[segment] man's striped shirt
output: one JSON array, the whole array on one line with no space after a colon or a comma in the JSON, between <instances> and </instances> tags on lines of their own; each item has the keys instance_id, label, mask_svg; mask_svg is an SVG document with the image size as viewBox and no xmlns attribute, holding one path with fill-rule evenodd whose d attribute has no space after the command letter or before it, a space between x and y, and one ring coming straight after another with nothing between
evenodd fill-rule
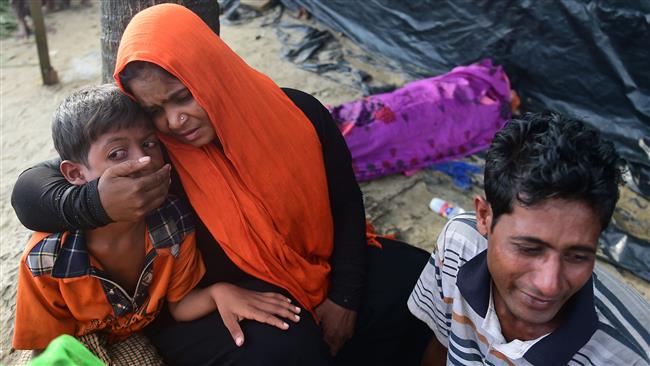
<instances>
[{"instance_id":1,"label":"man's striped shirt","mask_svg":"<svg viewBox=\"0 0 650 366\"><path fill-rule=\"evenodd\" d=\"M514 340L508 343L502 336L498 319L492 305L491 278L488 271L486 255L487 241L477 230L474 213L465 213L455 217L448 222L438 238L437 247L421 275L408 301L409 310L432 329L440 343L448 349L447 365L650 365L650 305L635 292L606 271L596 267L593 277L565 305L566 316L562 325L551 333L530 341Z\"/></svg>"}]
</instances>

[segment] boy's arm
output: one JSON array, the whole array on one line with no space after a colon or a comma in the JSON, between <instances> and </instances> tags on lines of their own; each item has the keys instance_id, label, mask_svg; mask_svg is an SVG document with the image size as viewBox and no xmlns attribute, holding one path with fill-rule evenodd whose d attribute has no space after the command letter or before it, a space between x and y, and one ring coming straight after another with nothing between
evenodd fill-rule
<instances>
[{"instance_id":1,"label":"boy's arm","mask_svg":"<svg viewBox=\"0 0 650 366\"><path fill-rule=\"evenodd\" d=\"M201 289L195 289L191 291L183 298L176 302L168 302L169 310L174 319L178 321L189 321L197 319L210 313L217 310L216 304L213 299L210 293L212 286Z\"/></svg>"},{"instance_id":2,"label":"boy's arm","mask_svg":"<svg viewBox=\"0 0 650 366\"><path fill-rule=\"evenodd\" d=\"M289 325L279 318L289 319L294 322L298 322L301 318L297 315L302 310L298 307L291 304L291 300L281 294L268 292L258 292L249 290L227 283L216 283L206 288L193 290L179 301L169 303L170 314L178 321L188 321L200 318L214 311L218 310L226 327L231 334L235 342L239 347L243 344L244 336L239 324L240 320L246 319L253 320L271 325L283 330L288 329Z\"/></svg>"},{"instance_id":3,"label":"boy's arm","mask_svg":"<svg viewBox=\"0 0 650 366\"><path fill-rule=\"evenodd\" d=\"M186 236L180 247L179 255L175 259L170 283L167 292L167 297L170 312L177 321L188 321L197 319L218 310L224 323L238 346L243 344L244 337L238 322L243 319L254 320L272 325L282 329L287 329L288 325L278 317L289 319L295 322L299 321L300 308L291 304L288 298L279 294L250 291L227 283L217 283L202 289L194 289L205 272L205 267L195 243L195 233L193 232Z\"/></svg>"}]
</instances>

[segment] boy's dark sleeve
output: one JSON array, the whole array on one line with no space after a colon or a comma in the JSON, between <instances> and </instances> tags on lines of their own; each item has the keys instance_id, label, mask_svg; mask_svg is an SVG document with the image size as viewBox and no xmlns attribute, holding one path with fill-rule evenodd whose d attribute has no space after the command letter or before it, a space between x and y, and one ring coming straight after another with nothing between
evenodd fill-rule
<instances>
[{"instance_id":1,"label":"boy's dark sleeve","mask_svg":"<svg viewBox=\"0 0 650 366\"><path fill-rule=\"evenodd\" d=\"M363 204L362 194L355 177L352 169L350 152L343 137L331 117L330 113L320 102L310 95L300 91L284 88L284 93L301 109L314 125L322 146L334 227L334 249L330 262L332 269L328 297L337 304L352 310L358 309L365 282L366 239L365 234L365 212Z\"/></svg>"},{"instance_id":2,"label":"boy's dark sleeve","mask_svg":"<svg viewBox=\"0 0 650 366\"><path fill-rule=\"evenodd\" d=\"M56 158L36 165L24 171L19 177L13 188L11 202L18 218L24 226L32 230L46 232L60 232L75 229L91 229L106 225L112 221L105 211L101 204L98 189L98 178L81 186L71 185L62 175L59 169L60 159Z\"/></svg>"}]
</instances>

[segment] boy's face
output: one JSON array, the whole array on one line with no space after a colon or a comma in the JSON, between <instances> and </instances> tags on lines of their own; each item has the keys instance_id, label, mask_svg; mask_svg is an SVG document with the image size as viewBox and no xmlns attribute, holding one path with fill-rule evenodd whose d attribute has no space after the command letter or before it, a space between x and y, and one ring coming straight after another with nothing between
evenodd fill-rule
<instances>
[{"instance_id":1,"label":"boy's face","mask_svg":"<svg viewBox=\"0 0 650 366\"><path fill-rule=\"evenodd\" d=\"M88 154L88 166L81 163L76 163L65 160L60 167L67 180L76 185L80 185L100 177L107 168L121 163L128 160L135 160L148 155L151 159L150 165L152 172L163 167L164 161L159 141L152 126L146 123L142 123L133 127L110 131L102 135L91 144Z\"/></svg>"},{"instance_id":2,"label":"boy's face","mask_svg":"<svg viewBox=\"0 0 650 366\"><path fill-rule=\"evenodd\" d=\"M575 293L581 289L592 275L595 259L595 254L601 227L598 214L584 203L559 199L551 199L532 207L524 207L514 203L512 213L501 215L493 229L491 211L486 201L477 199L477 215L479 231L488 237L487 262L494 286L493 298L497 312L501 321L517 322L529 328L551 326L560 320L562 307Z\"/></svg>"}]
</instances>

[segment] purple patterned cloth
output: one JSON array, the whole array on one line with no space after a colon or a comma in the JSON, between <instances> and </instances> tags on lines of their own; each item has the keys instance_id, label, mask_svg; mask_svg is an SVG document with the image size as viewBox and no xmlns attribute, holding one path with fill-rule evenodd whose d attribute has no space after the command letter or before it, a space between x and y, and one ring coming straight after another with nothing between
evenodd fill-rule
<instances>
[{"instance_id":1,"label":"purple patterned cloth","mask_svg":"<svg viewBox=\"0 0 650 366\"><path fill-rule=\"evenodd\" d=\"M457 67L443 75L409 83L393 92L371 96L330 108L330 112L344 136L352 155L353 165L357 179L361 181L377 178L385 175L422 168L440 162L465 156L487 148L496 132L502 128L511 115L510 103L511 98L509 81L501 66L493 66L489 59L475 64Z\"/></svg>"}]
</instances>

